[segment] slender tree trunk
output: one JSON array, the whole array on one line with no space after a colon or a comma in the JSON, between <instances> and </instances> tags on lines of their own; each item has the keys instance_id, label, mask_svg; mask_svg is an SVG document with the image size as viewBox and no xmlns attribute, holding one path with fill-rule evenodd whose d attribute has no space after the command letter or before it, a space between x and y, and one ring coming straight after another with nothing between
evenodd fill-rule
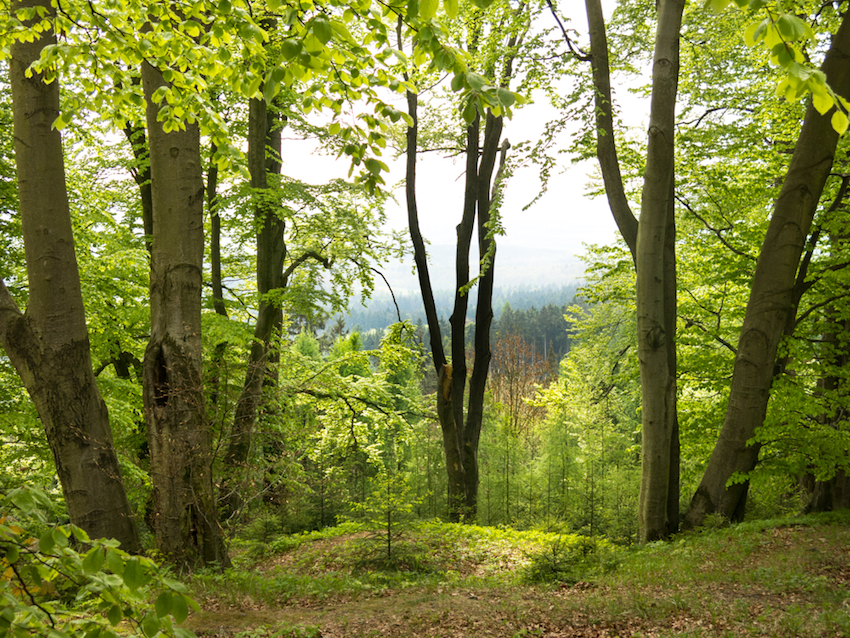
<instances>
[{"instance_id":1,"label":"slender tree trunk","mask_svg":"<svg viewBox=\"0 0 850 638\"><path fill-rule=\"evenodd\" d=\"M213 143L210 150L210 161L207 175L206 198L207 210L210 217L211 229L210 245L211 263L211 285L213 292L213 304L215 312L226 319L228 315L224 302L221 263L221 221L219 208L218 183L218 167L215 161L215 156L217 152L217 146Z\"/></svg>"},{"instance_id":2,"label":"slender tree trunk","mask_svg":"<svg viewBox=\"0 0 850 638\"><path fill-rule=\"evenodd\" d=\"M71 522L87 531L92 538L116 538L124 549L133 553L140 550L139 538L121 477L105 403L100 395L93 372L64 173L64 159L60 133L52 127L60 106L58 80L46 85L39 73L27 78L26 71L39 56L43 47L57 43L53 33L43 32L35 41L17 41L11 46L10 73L19 202L27 265L29 296L26 312L22 314L0 279L0 343L20 376L39 413L54 460ZM47 0L28 2L13 2L12 10L39 7L55 17L55 10Z\"/></svg>"},{"instance_id":3,"label":"slender tree trunk","mask_svg":"<svg viewBox=\"0 0 850 638\"><path fill-rule=\"evenodd\" d=\"M152 100L152 93L166 84L160 71L143 62L142 76L147 108L153 203L153 228L150 293L151 297L151 337L145 353L143 395L150 453L154 508L153 520L158 549L176 563L191 567L212 563L227 564L227 558L216 511L212 475L211 436L205 416L202 382L201 305L204 188L201 173L200 137L197 124L186 124L185 129L166 133L157 119L159 108Z\"/></svg>"},{"instance_id":4,"label":"slender tree trunk","mask_svg":"<svg viewBox=\"0 0 850 638\"><path fill-rule=\"evenodd\" d=\"M478 191L477 195L479 255L483 258L492 248L493 254L486 271L479 279L474 340L474 362L470 383L466 422L463 434L463 440L466 487L466 509L472 518L476 517L479 478L478 451L484 412L483 407L490 362L492 357L490 343L490 330L493 316L492 303L495 267L495 240L490 231L491 182L500 145L503 119L488 113L485 126L484 144L478 172Z\"/></svg>"},{"instance_id":5,"label":"slender tree trunk","mask_svg":"<svg viewBox=\"0 0 850 638\"><path fill-rule=\"evenodd\" d=\"M590 59L596 96L597 152L611 210L619 229L632 253L637 273L637 322L642 404L641 485L639 503L639 539L643 542L666 537L678 528L679 472L679 444L676 399L676 293L674 171L675 147L675 111L679 66L679 35L684 5L683 0L659 0L654 59L648 147L639 223L627 204L614 139L607 38L600 0L586 0L591 47Z\"/></svg>"},{"instance_id":6,"label":"slender tree trunk","mask_svg":"<svg viewBox=\"0 0 850 638\"><path fill-rule=\"evenodd\" d=\"M715 512L732 519L742 518L748 483L727 484L734 473L749 473L757 463L760 445L748 444L765 418L779 343L793 307L793 296L798 267L817 206L834 161L838 137L831 124L830 117L820 115L810 103L782 188L776 202L758 260L736 354L728 406L723 426L702 480L691 502L684 524L689 528L701 525L706 515ZM833 39L822 68L831 87L840 95L850 96L850 18L846 15Z\"/></svg>"},{"instance_id":7,"label":"slender tree trunk","mask_svg":"<svg viewBox=\"0 0 850 638\"><path fill-rule=\"evenodd\" d=\"M142 221L146 247L150 252L153 229L153 210L149 150L144 126L128 122L124 128L124 133L131 147L136 163L131 170L131 174L140 189L140 201L142 208Z\"/></svg>"},{"instance_id":8,"label":"slender tree trunk","mask_svg":"<svg viewBox=\"0 0 850 638\"><path fill-rule=\"evenodd\" d=\"M595 96L594 100L597 132L597 157L600 165L610 210L636 264L638 222L630 207L626 196L615 143L613 119L613 108L610 78L609 51L601 0L585 0L591 47L590 58Z\"/></svg>"},{"instance_id":9,"label":"slender tree trunk","mask_svg":"<svg viewBox=\"0 0 850 638\"><path fill-rule=\"evenodd\" d=\"M269 174L277 174L280 170L281 137L277 116L269 111L264 99L252 99L249 103L249 170L256 199L255 208L255 221L257 225L257 259L256 266L259 307L243 388L237 403L232 432L224 460L228 473L233 474L245 468L249 458L258 413L261 403L263 387L270 374L270 359L274 357L273 334L281 329L282 313L280 306L268 298L269 293L284 286L283 266L286 255L284 239L285 223L267 197ZM236 483L231 480L224 483L221 498L229 515L237 511L243 503Z\"/></svg>"}]
</instances>

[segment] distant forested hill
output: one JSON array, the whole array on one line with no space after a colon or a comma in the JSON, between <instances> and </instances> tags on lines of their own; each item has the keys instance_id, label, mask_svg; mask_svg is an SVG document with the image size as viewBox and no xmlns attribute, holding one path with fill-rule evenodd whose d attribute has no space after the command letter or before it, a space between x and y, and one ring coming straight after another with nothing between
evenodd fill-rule
<instances>
[{"instance_id":1,"label":"distant forested hill","mask_svg":"<svg viewBox=\"0 0 850 638\"><path fill-rule=\"evenodd\" d=\"M419 295L412 292L397 293L395 299L398 306L398 312L390 294L378 289L370 300L366 300L365 306L358 302L353 303L344 319L346 327L364 332L375 329L382 329L398 320L398 316L415 324L419 322L425 323L424 309ZM539 309L551 305L559 308L572 303L578 283L562 286L549 286L542 288L497 288L494 292L494 320L498 321L507 303L513 311L524 311L532 308ZM435 300L439 316L447 321L450 316L454 298L454 290L441 290L435 292ZM474 318L477 289L470 291L470 300L467 317L471 322Z\"/></svg>"}]
</instances>

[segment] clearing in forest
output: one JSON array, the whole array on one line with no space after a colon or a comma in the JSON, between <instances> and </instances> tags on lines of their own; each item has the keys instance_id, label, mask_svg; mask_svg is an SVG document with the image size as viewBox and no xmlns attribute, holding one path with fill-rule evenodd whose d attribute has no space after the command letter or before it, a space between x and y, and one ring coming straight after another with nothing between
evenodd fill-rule
<instances>
[{"instance_id":1,"label":"clearing in forest","mask_svg":"<svg viewBox=\"0 0 850 638\"><path fill-rule=\"evenodd\" d=\"M850 517L847 513L756 522L710 530L639 548L622 548L578 536L436 523L426 523L397 541L389 561L380 537L354 533L344 526L317 533L259 539L237 547L236 567L224 573L202 572L193 577L192 588L203 609L186 622L200 636L348 638L359 636L404 637L519 636L560 637L643 636L850 636Z\"/></svg>"}]
</instances>

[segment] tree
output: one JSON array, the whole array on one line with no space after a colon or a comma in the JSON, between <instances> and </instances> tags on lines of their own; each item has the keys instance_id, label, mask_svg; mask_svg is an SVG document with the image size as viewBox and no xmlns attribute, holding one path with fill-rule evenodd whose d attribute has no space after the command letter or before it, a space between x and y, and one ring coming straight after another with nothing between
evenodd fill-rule
<instances>
[{"instance_id":1,"label":"tree","mask_svg":"<svg viewBox=\"0 0 850 638\"><path fill-rule=\"evenodd\" d=\"M758 460L759 444L750 444L756 430L764 421L777 358L777 351L791 313L796 311L793 294L801 258L824 187L832 169L839 136L830 119L810 103L780 192L774 204L769 226L760 251L737 349L728 405L723 426L703 478L684 519L688 527L700 525L707 514L717 512L733 520L742 518L746 501L747 482L728 483L735 473L746 474L754 468ZM826 54L822 67L830 86L840 95L850 95L850 21L845 14Z\"/></svg>"},{"instance_id":2,"label":"tree","mask_svg":"<svg viewBox=\"0 0 850 638\"><path fill-rule=\"evenodd\" d=\"M641 375L642 410L642 474L639 510L640 540L644 542L666 537L678 529L679 471L679 440L676 404L676 287L674 169L675 112L679 67L679 34L684 6L683 0L660 0L657 4L657 18L653 62L649 131L640 207L640 224L633 214L626 197L616 149L610 82L609 52L601 1L586 0L591 49L587 58L591 62L596 111L597 153L611 210L619 229L631 251L637 274L637 292L638 344Z\"/></svg>"},{"instance_id":3,"label":"tree","mask_svg":"<svg viewBox=\"0 0 850 638\"><path fill-rule=\"evenodd\" d=\"M23 235L26 249L29 296L26 312L22 313L0 279L0 342L13 363L38 410L62 486L71 521L93 537L117 538L128 552L138 552L140 547L138 534L123 485L111 434L107 410L94 378L66 187L61 136L54 124L59 114L59 85L54 76L48 84L43 73L31 71L30 66L40 58L43 49L56 43L51 21L57 16L49 2L14 2L12 10L29 17L17 33L11 47L10 72L14 106L15 153ZM32 28L37 28L41 35L32 36Z\"/></svg>"},{"instance_id":4,"label":"tree","mask_svg":"<svg viewBox=\"0 0 850 638\"><path fill-rule=\"evenodd\" d=\"M142 81L147 102L147 123L149 135L153 210L153 232L151 244L151 336L144 358L144 401L150 452L154 507L153 519L158 548L177 563L191 566L212 563L225 564L227 558L219 526L213 489L211 439L205 416L201 369L201 304L204 188L201 176L200 134L197 124L187 124L183 130L166 131L159 117L163 88L166 83L160 70L145 62L142 66Z\"/></svg>"},{"instance_id":5,"label":"tree","mask_svg":"<svg viewBox=\"0 0 850 638\"><path fill-rule=\"evenodd\" d=\"M512 78L516 49L528 31L530 9L521 3L517 9L496 4L503 17L500 26L492 25L492 32L485 31L485 13L474 8L468 19L468 46L473 50L508 52L504 58L483 58L484 72L494 79L494 87L484 77L472 72L456 72L453 87L469 83L472 93L463 111L466 124L463 151L466 161L463 213L457 232L455 299L451 318L451 364L446 356L429 273L424 240L420 232L416 196L416 166L419 133L418 94L410 89L407 93L409 122L406 135L406 166L405 187L409 228L430 337L432 357L439 381L436 397L447 469L449 510L452 520L476 517L479 473L477 456L483 415L483 404L490 359L490 328L493 316L492 301L498 218L494 216L500 183L498 171L494 174L497 158L501 152L500 171L510 144L502 140L503 113L516 99L507 88ZM480 263L473 343L474 357L466 412L464 406L467 384L466 318L468 301L467 292L473 283L469 271L470 246L477 222ZM399 21L398 36L401 47L401 25ZM490 37L487 47L482 41Z\"/></svg>"}]
</instances>

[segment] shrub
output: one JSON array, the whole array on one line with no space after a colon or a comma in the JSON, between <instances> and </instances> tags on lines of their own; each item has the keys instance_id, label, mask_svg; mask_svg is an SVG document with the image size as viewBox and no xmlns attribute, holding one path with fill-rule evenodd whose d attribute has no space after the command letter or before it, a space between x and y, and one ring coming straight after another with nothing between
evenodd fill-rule
<instances>
[{"instance_id":1,"label":"shrub","mask_svg":"<svg viewBox=\"0 0 850 638\"><path fill-rule=\"evenodd\" d=\"M116 540L91 540L84 530L72 525L49 525L53 504L45 493L29 488L19 488L8 492L0 492L0 631L0 638L22 638L42 635L54 638L117 638L120 623L122 636L130 629L134 635L188 638L195 634L176 626L188 617L189 608L200 609L186 594L186 586L167 577L166 572L148 558L130 555L119 549Z\"/></svg>"},{"instance_id":2,"label":"shrub","mask_svg":"<svg viewBox=\"0 0 850 638\"><path fill-rule=\"evenodd\" d=\"M607 542L584 536L565 535L558 538L542 551L531 556L530 564L525 569L524 577L527 582L536 583L550 582L571 584L590 579L615 570L620 562L618 549Z\"/></svg>"}]
</instances>

